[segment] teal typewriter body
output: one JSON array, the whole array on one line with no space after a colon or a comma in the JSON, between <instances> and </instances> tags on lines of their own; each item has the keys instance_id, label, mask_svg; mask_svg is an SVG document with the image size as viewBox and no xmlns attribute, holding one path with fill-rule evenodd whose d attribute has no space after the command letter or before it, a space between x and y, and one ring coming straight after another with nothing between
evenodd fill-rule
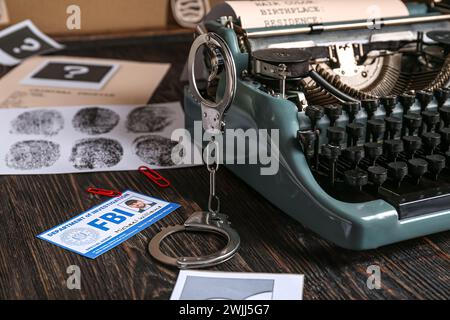
<instances>
[{"instance_id":1,"label":"teal typewriter body","mask_svg":"<svg viewBox=\"0 0 450 320\"><path fill-rule=\"evenodd\" d=\"M213 33L223 39L232 55L236 71L236 95L224 118L226 129L279 130L278 154L279 168L275 175L260 175L264 165L225 163L226 167L278 208L321 236L341 247L356 250L366 250L405 240L450 230L450 92L447 88L450 78L450 18L444 11L420 5L409 5L410 17L384 19L381 28L362 27L366 21L250 30L242 30L238 19L211 19L205 22L202 32ZM184 103L186 127L194 133L194 121L202 121L201 107L186 86ZM226 79L219 72L215 80L208 79L200 90L219 99L223 94Z\"/></svg>"}]
</instances>

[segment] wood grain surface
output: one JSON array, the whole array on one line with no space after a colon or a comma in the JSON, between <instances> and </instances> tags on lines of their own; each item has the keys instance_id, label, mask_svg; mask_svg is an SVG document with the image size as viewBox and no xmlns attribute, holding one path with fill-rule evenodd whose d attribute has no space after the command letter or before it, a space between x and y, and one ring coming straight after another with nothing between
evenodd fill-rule
<instances>
[{"instance_id":1,"label":"wood grain surface","mask_svg":"<svg viewBox=\"0 0 450 320\"><path fill-rule=\"evenodd\" d=\"M165 190L159 189L150 183L138 171L24 176L0 176L0 299L169 299L179 270L159 264L147 253L148 242L162 227L182 223L192 212L205 207L207 199L208 177L203 167L167 170L162 173L172 182L173 187ZM218 192L222 199L222 211L230 216L231 221L240 234L242 243L239 253L232 260L211 269L223 271L290 273L305 274L304 299L450 299L450 232L436 234L368 251L358 252L341 249L317 236L273 206L224 167L218 173ZM130 189L181 204L181 208L93 261L36 238L36 235L106 200L83 191L89 186L122 190ZM63 54L83 56L126 59L140 61L170 62L173 66L151 101L162 102L182 99L182 85L178 79L187 57L191 36L178 36L145 38L134 40L82 42L71 42ZM213 251L223 245L220 239L192 234L182 234L171 237L164 245L164 250L172 254L191 253L199 254ZM66 285L66 268L71 265L78 265L81 270L81 290L69 290ZM365 270L371 265L380 265L382 286L380 290L369 290L366 285L368 275Z\"/></svg>"}]
</instances>

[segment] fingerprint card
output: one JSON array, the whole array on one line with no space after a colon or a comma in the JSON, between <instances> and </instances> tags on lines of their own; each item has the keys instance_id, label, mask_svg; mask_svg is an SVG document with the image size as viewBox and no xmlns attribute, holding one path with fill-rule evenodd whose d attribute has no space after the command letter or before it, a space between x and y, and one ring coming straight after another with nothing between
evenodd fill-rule
<instances>
[{"instance_id":1,"label":"fingerprint card","mask_svg":"<svg viewBox=\"0 0 450 320\"><path fill-rule=\"evenodd\" d=\"M79 63L68 61L53 61L49 60L43 62L39 67L28 76L20 82L21 84L39 86L43 86L85 89L100 90L118 69L119 65L115 64L83 63Z\"/></svg>"},{"instance_id":2,"label":"fingerprint card","mask_svg":"<svg viewBox=\"0 0 450 320\"><path fill-rule=\"evenodd\" d=\"M304 276L297 274L284 274L250 273L224 272L206 271L181 270L178 276L176 284L171 296L171 300L301 300L303 293Z\"/></svg>"},{"instance_id":3,"label":"fingerprint card","mask_svg":"<svg viewBox=\"0 0 450 320\"><path fill-rule=\"evenodd\" d=\"M0 135L4 141L0 146L0 174L47 174L104 171L135 170L143 165L158 169L192 165L191 159L197 159L196 163L201 163L201 154L186 134L184 128L184 114L180 102L148 105L114 105L92 106L0 109Z\"/></svg>"},{"instance_id":4,"label":"fingerprint card","mask_svg":"<svg viewBox=\"0 0 450 320\"><path fill-rule=\"evenodd\" d=\"M131 191L128 190L123 192L121 196L109 200L55 227L44 232L37 236L39 238L89 258L93 259L113 248L164 217L181 206L177 204L168 202Z\"/></svg>"},{"instance_id":5,"label":"fingerprint card","mask_svg":"<svg viewBox=\"0 0 450 320\"><path fill-rule=\"evenodd\" d=\"M0 31L0 64L9 65L11 66L19 63L23 60L32 56L41 54L56 50L62 49L64 47L43 33L29 20L23 21Z\"/></svg>"}]
</instances>

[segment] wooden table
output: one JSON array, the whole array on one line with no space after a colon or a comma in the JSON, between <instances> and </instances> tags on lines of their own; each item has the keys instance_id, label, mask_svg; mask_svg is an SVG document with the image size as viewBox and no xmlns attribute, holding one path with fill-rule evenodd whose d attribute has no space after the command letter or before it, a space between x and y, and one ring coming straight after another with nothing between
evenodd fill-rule
<instances>
[{"instance_id":1,"label":"wooden table","mask_svg":"<svg viewBox=\"0 0 450 320\"><path fill-rule=\"evenodd\" d=\"M0 176L0 299L168 299L179 271L162 265L152 259L147 252L148 241L163 227L181 223L193 212L206 206L208 176L203 167L164 170L164 174L172 183L174 187L164 190L156 188L135 171L31 176ZM291 273L306 274L304 299L450 299L450 231L400 243L375 250L357 252L341 249L314 234L276 208L226 169L221 169L218 174L220 195L223 199L222 206L241 236L242 248L232 260L211 269L225 271ZM120 190L130 189L181 204L182 208L93 261L36 238L36 235L105 200L88 194L83 190L90 185ZM150 102L164 102L182 99L182 85L178 80L186 59L190 43L190 36L177 36L102 42L71 43L64 54L172 63L172 68ZM201 236L193 234L180 234L168 241L165 250L178 254L203 254L219 248L223 241L213 236ZM71 265L78 265L81 270L81 290L69 290L66 285L66 268ZM380 265L382 288L378 290L369 290L366 285L368 275L365 270L371 265Z\"/></svg>"}]
</instances>

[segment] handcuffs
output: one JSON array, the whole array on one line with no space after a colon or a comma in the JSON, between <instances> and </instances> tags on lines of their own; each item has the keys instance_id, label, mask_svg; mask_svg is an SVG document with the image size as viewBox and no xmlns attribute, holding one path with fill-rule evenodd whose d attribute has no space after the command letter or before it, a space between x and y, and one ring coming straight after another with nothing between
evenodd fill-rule
<instances>
[{"instance_id":1,"label":"handcuffs","mask_svg":"<svg viewBox=\"0 0 450 320\"><path fill-rule=\"evenodd\" d=\"M177 267L181 269L198 268L213 266L226 261L233 257L240 245L240 236L231 226L227 216L220 212L220 200L216 194L215 187L215 174L219 167L219 153L218 143L214 138L214 134L222 134L225 124L223 119L227 110L232 104L236 91L236 70L234 60L229 47L221 37L214 33L202 33L195 39L189 53L188 65L189 87L194 99L200 104L202 111L202 121L204 130L212 134L211 139L205 149L207 156L206 165L210 175L210 191L208 203L208 211L195 212L181 225L172 226L161 230L150 242L148 246L149 253L157 260L165 264ZM161 242L168 236L178 232L206 232L218 234L227 240L227 245L218 252L206 256L186 257L174 257L164 254L161 250ZM217 74L219 67L223 67L226 77L226 83L223 98L217 103L204 98L198 90L195 78L195 63L197 52L202 46L206 46L210 51L212 74ZM214 157L209 151L214 146Z\"/></svg>"}]
</instances>

